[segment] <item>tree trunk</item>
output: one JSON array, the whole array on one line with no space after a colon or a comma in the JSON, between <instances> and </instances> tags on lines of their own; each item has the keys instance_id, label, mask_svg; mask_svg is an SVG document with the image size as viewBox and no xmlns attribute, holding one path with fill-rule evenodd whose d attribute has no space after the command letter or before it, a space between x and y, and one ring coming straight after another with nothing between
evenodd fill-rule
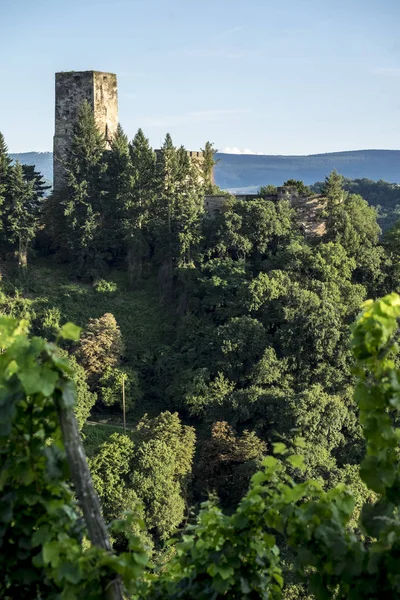
<instances>
[{"instance_id":1,"label":"tree trunk","mask_svg":"<svg viewBox=\"0 0 400 600\"><path fill-rule=\"evenodd\" d=\"M94 488L80 436L74 411L63 407L59 399L56 399L56 407L61 429L71 477L75 488L79 504L82 510L87 527L89 538L93 545L102 548L111 553L112 549L107 530L101 511L99 498ZM115 580L109 583L105 591L105 597L109 600L123 600L123 593L120 579L117 575Z\"/></svg>"},{"instance_id":2,"label":"tree trunk","mask_svg":"<svg viewBox=\"0 0 400 600\"><path fill-rule=\"evenodd\" d=\"M22 269L27 267L27 244L25 243L21 240L19 240L19 244L18 259L19 265Z\"/></svg>"},{"instance_id":3,"label":"tree trunk","mask_svg":"<svg viewBox=\"0 0 400 600\"><path fill-rule=\"evenodd\" d=\"M129 278L132 285L136 284L138 282L142 279L142 258L140 254L140 249L138 248L138 244L135 239L135 243L128 248L127 253L127 262Z\"/></svg>"}]
</instances>

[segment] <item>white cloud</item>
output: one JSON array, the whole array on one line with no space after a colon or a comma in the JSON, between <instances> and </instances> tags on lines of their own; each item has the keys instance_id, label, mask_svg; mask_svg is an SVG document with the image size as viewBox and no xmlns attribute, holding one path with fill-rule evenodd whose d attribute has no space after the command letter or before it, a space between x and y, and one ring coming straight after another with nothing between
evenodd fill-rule
<instances>
[{"instance_id":1,"label":"white cloud","mask_svg":"<svg viewBox=\"0 0 400 600\"><path fill-rule=\"evenodd\" d=\"M249 155L262 155L265 153L261 152L254 152L248 148L246 148L242 150L236 147L226 147L218 151L222 153L233 154L239 154L244 155L242 154Z\"/></svg>"}]
</instances>

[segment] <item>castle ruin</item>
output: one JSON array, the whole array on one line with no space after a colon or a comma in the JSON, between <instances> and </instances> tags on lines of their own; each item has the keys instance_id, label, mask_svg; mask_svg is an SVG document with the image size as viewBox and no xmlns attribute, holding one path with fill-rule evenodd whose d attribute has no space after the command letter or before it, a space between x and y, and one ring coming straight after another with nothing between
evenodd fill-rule
<instances>
[{"instance_id":1,"label":"castle ruin","mask_svg":"<svg viewBox=\"0 0 400 600\"><path fill-rule=\"evenodd\" d=\"M55 73L55 127L53 161L53 190L58 191L64 187L65 183L63 164L68 149L71 143L74 124L78 116L79 109L84 101L88 102L93 112L98 129L104 135L106 142L106 147L110 148L111 141L118 125L118 107L117 78L115 74L96 71L86 71L78 72L73 71ZM297 190L287 187L278 188L277 199L286 199L295 210L300 229L309 235L322 235L325 230L325 223L321 215L321 209L324 205L324 200L314 194L310 198L299 196ZM223 210L226 200L226 195L207 195L204 200L204 207L209 216L214 217ZM187 151L189 157L198 167L201 174L201 166L204 159L202 151ZM256 195L236 195L236 199L244 201L260 197ZM155 150L157 158L162 150Z\"/></svg>"},{"instance_id":2,"label":"castle ruin","mask_svg":"<svg viewBox=\"0 0 400 600\"><path fill-rule=\"evenodd\" d=\"M73 127L78 115L79 110L83 102L87 101L92 109L98 129L104 135L106 142L106 147L110 148L111 141L118 125L118 107L117 76L112 73L93 71L69 72L60 72L55 74L55 132L53 146L53 190L58 191L65 186L63 163L72 139ZM188 151L189 158L200 167L203 159L203 153L199 151ZM160 150L156 150L156 155L159 156Z\"/></svg>"},{"instance_id":3,"label":"castle ruin","mask_svg":"<svg viewBox=\"0 0 400 600\"><path fill-rule=\"evenodd\" d=\"M78 72L72 71L70 72L60 72L55 74L55 131L53 149L53 189L58 192L64 185L64 172L62 164L65 159L67 150L71 143L73 127L78 115L79 110L83 102L87 101L92 109L98 129L104 135L108 148L118 125L118 107L117 78L115 74L96 71L86 71Z\"/></svg>"}]
</instances>

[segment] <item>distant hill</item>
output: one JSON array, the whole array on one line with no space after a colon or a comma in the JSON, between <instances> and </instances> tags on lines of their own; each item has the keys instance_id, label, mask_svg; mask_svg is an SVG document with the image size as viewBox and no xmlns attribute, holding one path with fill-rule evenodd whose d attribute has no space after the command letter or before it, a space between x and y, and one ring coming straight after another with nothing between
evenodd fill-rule
<instances>
[{"instance_id":1,"label":"distant hill","mask_svg":"<svg viewBox=\"0 0 400 600\"><path fill-rule=\"evenodd\" d=\"M17 160L24 164L31 165L35 165L37 171L41 172L45 180L51 184L53 179L53 152L27 152L25 153L20 153L10 154L10 156L13 160Z\"/></svg>"},{"instance_id":2,"label":"distant hill","mask_svg":"<svg viewBox=\"0 0 400 600\"><path fill-rule=\"evenodd\" d=\"M349 179L359 179L366 178L376 181L382 179L391 182L400 182L400 150L360 150L356 151L341 152L303 156L243 155L217 153L216 157L219 161L215 169L215 180L220 187L238 193L250 193L256 191L261 185L270 184L279 185L288 179L295 179L302 180L307 185L323 180L328 173L335 169ZM34 164L37 170L41 172L47 181L52 181L52 152L29 152L18 154L11 154L12 158L26 164Z\"/></svg>"},{"instance_id":3,"label":"distant hill","mask_svg":"<svg viewBox=\"0 0 400 600\"><path fill-rule=\"evenodd\" d=\"M323 180L334 168L348 179L361 179L365 178L376 181L382 179L391 182L400 182L400 150L361 150L303 156L244 155L224 154L217 154L220 161L217 165L215 173L216 182L221 188L243 193L255 191L262 185L268 184L279 185L289 179L301 180L307 185Z\"/></svg>"}]
</instances>

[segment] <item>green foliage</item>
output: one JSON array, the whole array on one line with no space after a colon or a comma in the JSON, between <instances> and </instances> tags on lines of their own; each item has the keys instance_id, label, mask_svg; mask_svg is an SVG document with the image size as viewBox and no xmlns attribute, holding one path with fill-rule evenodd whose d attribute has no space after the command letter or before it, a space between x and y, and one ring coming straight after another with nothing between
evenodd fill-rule
<instances>
[{"instance_id":1,"label":"green foliage","mask_svg":"<svg viewBox=\"0 0 400 600\"><path fill-rule=\"evenodd\" d=\"M199 181L201 179L198 165L190 160L186 150L182 147L176 148L173 144L171 137L168 133L157 159L157 173L159 201L157 207L157 216L154 231L154 241L156 256L161 267L160 272L165 290L169 291L172 280L174 267L191 267L196 249L201 237L201 218L204 211L203 191Z\"/></svg>"},{"instance_id":2,"label":"green foliage","mask_svg":"<svg viewBox=\"0 0 400 600\"><path fill-rule=\"evenodd\" d=\"M261 186L258 191L259 196L264 197L276 197L277 195L277 188L275 185L267 184L269 185Z\"/></svg>"},{"instance_id":3,"label":"green foliage","mask_svg":"<svg viewBox=\"0 0 400 600\"><path fill-rule=\"evenodd\" d=\"M119 123L111 143L111 147L105 154L105 171L100 210L102 222L101 227L101 253L108 262L115 261L118 257L123 255L124 250L123 239L120 235L115 234L121 230L121 223L125 217L126 205L131 201L131 193L133 172L128 139Z\"/></svg>"},{"instance_id":4,"label":"green foliage","mask_svg":"<svg viewBox=\"0 0 400 600\"><path fill-rule=\"evenodd\" d=\"M125 347L123 361L117 368L127 372L126 387L133 385L131 397L133 401L132 407L133 411L129 418L138 421L145 411L161 411L166 401L159 396L159 387L152 383L154 358L158 349L170 339L171 317L165 306L159 305L158 290L154 281L145 281L140 290L126 290L126 278L123 273L115 273L112 279L105 280L112 286L118 286L118 294L110 293L99 293L93 286L80 282L70 282L67 268L42 261L30 264L27 276L22 277L18 272L12 274L8 269L3 271L4 277L0 282L0 312L18 318L26 318L31 321L31 333L44 336L49 340L55 339L59 333L60 325L66 321L73 321L80 324L85 332L91 318L99 318L107 312L115 315ZM121 424L120 395L117 402L105 415L99 413L103 406L100 398L101 392L96 375L91 383L91 391L96 393L98 400L92 412L92 419L106 418ZM80 344L66 343L65 347L77 358L76 352ZM105 369L107 360L103 363L100 357L99 362L100 367Z\"/></svg>"},{"instance_id":5,"label":"green foliage","mask_svg":"<svg viewBox=\"0 0 400 600\"><path fill-rule=\"evenodd\" d=\"M216 194L221 192L220 188L215 185L214 178L214 167L219 161L215 159L215 155L217 151L214 147L213 143L207 141L203 149L201 149L203 154L202 169L204 181L204 190L205 194Z\"/></svg>"},{"instance_id":6,"label":"green foliage","mask_svg":"<svg viewBox=\"0 0 400 600\"><path fill-rule=\"evenodd\" d=\"M77 357L87 373L88 379L92 386L96 384L105 372L108 367L114 367L119 364L124 349L121 337L121 333L114 316L110 313L107 313L98 319L90 319L87 329L82 335L79 341L79 346L77 350Z\"/></svg>"},{"instance_id":7,"label":"green foliage","mask_svg":"<svg viewBox=\"0 0 400 600\"><path fill-rule=\"evenodd\" d=\"M114 433L123 433L123 425L116 425L104 424L92 421L90 422L86 422L82 430L82 436L86 455L89 459L97 455L99 447L105 442L107 442L110 436Z\"/></svg>"},{"instance_id":8,"label":"green foliage","mask_svg":"<svg viewBox=\"0 0 400 600\"><path fill-rule=\"evenodd\" d=\"M361 179L343 179L343 187L346 192L362 196L369 204L377 209L379 214L379 221L383 231L389 230L395 223L399 217L400 201L400 189L398 183L390 183L384 180L374 181L365 178ZM311 186L314 192L320 193L324 186L324 183L319 182Z\"/></svg>"},{"instance_id":9,"label":"green foliage","mask_svg":"<svg viewBox=\"0 0 400 600\"><path fill-rule=\"evenodd\" d=\"M345 201L348 195L343 188L344 179L343 176L338 173L334 170L326 177L324 185L322 187L321 191L328 201L329 206L333 207L338 205Z\"/></svg>"},{"instance_id":10,"label":"green foliage","mask_svg":"<svg viewBox=\"0 0 400 600\"><path fill-rule=\"evenodd\" d=\"M359 282L367 285L370 293L374 290L381 290L385 268L386 257L383 248L377 245L381 231L377 221L377 214L376 209L371 207L361 196L352 195L343 195L343 200L339 202L334 201L328 201L326 239L338 242L344 247L349 256L355 259L357 265L356 278Z\"/></svg>"},{"instance_id":11,"label":"green foliage","mask_svg":"<svg viewBox=\"0 0 400 600\"><path fill-rule=\"evenodd\" d=\"M369 302L353 327L352 345L356 363L355 370L358 380L356 394L366 445L366 454L361 467L361 476L366 486L377 495L369 495L361 513L359 528L369 538L363 539L348 526L355 504L351 491L343 483L326 492L315 480L296 485L288 473L288 468L304 470L304 460L281 443L274 445L275 452L286 457L281 461L269 456L263 463L264 470L253 476L251 488L231 518L210 504L204 506L196 523L177 547L177 553L156 585L160 591L150 597L174 596L180 589L180 597L190 598L190 591L201 597L214 593L215 597L246 597L246 593L258 598L281 597L282 574L277 559L279 555L271 530L283 536L294 554L296 569L317 599L336 598L397 597L398 576L396 567L399 495L398 432L395 423L398 409L399 371L394 367L393 354L397 349L392 338L396 334L400 315L400 296L393 294L373 303ZM255 547L264 554L250 557ZM298 445L307 446L306 440L298 439ZM255 574L251 569L256 563L260 567ZM263 586L259 588L259 577L263 577ZM268 538L259 538L268 531ZM248 548L242 551L247 538ZM243 581L250 584L243 589Z\"/></svg>"},{"instance_id":12,"label":"green foliage","mask_svg":"<svg viewBox=\"0 0 400 600\"><path fill-rule=\"evenodd\" d=\"M99 279L94 282L93 286L96 291L100 293L113 293L117 291L118 287L116 283L102 279Z\"/></svg>"},{"instance_id":13,"label":"green foliage","mask_svg":"<svg viewBox=\"0 0 400 600\"><path fill-rule=\"evenodd\" d=\"M27 267L27 259L28 247L34 238L39 226L39 196L34 186L34 181L26 179L22 166L17 162L11 167L9 167L8 182L5 199L3 206L5 221L5 232L7 237L7 241L12 244L17 244L18 252L18 262L21 267Z\"/></svg>"},{"instance_id":14,"label":"green foliage","mask_svg":"<svg viewBox=\"0 0 400 600\"><path fill-rule=\"evenodd\" d=\"M196 470L196 485L201 495L215 493L224 505L230 506L235 505L239 502L242 491L248 487L251 475L260 467L262 458L266 455L266 444L253 432L246 431L239 437L226 422L217 422L212 425L211 437L203 444Z\"/></svg>"},{"instance_id":15,"label":"green foliage","mask_svg":"<svg viewBox=\"0 0 400 600\"><path fill-rule=\"evenodd\" d=\"M294 188L300 196L304 196L306 197L311 195L311 191L309 187L305 185L302 181L291 179L290 179L285 182L284 181L283 187L290 188Z\"/></svg>"},{"instance_id":16,"label":"green foliage","mask_svg":"<svg viewBox=\"0 0 400 600\"><path fill-rule=\"evenodd\" d=\"M145 520L148 528L154 533L156 540L166 540L183 520L185 511L184 494L191 470L195 447L195 434L192 428L181 425L178 415L164 412L151 421L146 415L138 425L135 432L138 443L138 448L134 461L132 477L132 487L137 490L145 506Z\"/></svg>"},{"instance_id":17,"label":"green foliage","mask_svg":"<svg viewBox=\"0 0 400 600\"><path fill-rule=\"evenodd\" d=\"M117 572L126 577L128 585L146 559L138 542L132 536L131 545L139 554L115 556L93 546L82 546L82 538L86 532L67 480L67 467L62 437L55 405L71 410L75 401L75 389L71 378L73 371L67 361L60 357L56 347L37 337L29 339L26 334L27 323L2 316L0 320L0 335L2 352L0 356L0 399L1 407L0 430L0 506L1 516L0 539L2 550L0 560L0 593L3 598L27 597L100 598L109 580L115 577Z\"/></svg>"},{"instance_id":18,"label":"green foliage","mask_svg":"<svg viewBox=\"0 0 400 600\"><path fill-rule=\"evenodd\" d=\"M127 436L116 433L112 434L97 450L90 462L91 471L96 489L102 501L103 508L107 519L120 518L125 510L134 510L139 499L142 503L144 512L140 512L148 530L154 537L154 541L159 544L160 540L166 540L183 520L185 512L185 497L188 479L191 473L195 444L195 437L193 429L182 425L177 414L164 412L154 419L144 416L132 433L134 442ZM141 534L144 542L149 543L150 539L147 534ZM137 528L134 533L139 535Z\"/></svg>"},{"instance_id":19,"label":"green foliage","mask_svg":"<svg viewBox=\"0 0 400 600\"><path fill-rule=\"evenodd\" d=\"M371 404L360 425L352 391L360 371L352 369L350 326L365 299L399 287L400 275L396 228L380 242L377 213L334 172L326 179L324 201L325 234L313 237L297 228L302 207L277 198L277 189L267 186L257 200L226 199L223 209L211 218L203 212L203 199L213 154L212 144L206 144L204 161L191 160L184 148L176 148L168 134L161 152L154 153L140 129L131 144L120 127L107 154L89 109L83 106L66 166L66 189L44 202L42 221L53 240L56 255L35 260L27 273L14 273L6 253L15 248L6 213L12 171L0 138L0 203L3 199L2 276L0 283L0 312L31 321L31 332L61 341L71 355L71 371L63 377L77 388L76 413L81 427L88 418L120 424L123 379L129 419L125 436L117 425L91 424L83 427L94 477L107 517L119 519L113 537L114 547L123 552L136 542L141 562L146 562L139 543L154 545L154 563L145 575L142 568L129 580L136 558L123 556L133 597L278 597L285 577L285 598L299 597L309 581L316 597L350 597L348 563L356 565L355 598L361 597L361 577L370 584L371 565L369 545L379 539L365 503L378 513L385 491L381 485L389 454L375 430L378 473L359 476L357 469L376 423L368 420L376 414ZM205 506L195 527L196 507L209 491L216 491L227 514L222 513L215 500ZM394 409L384 411L390 422L383 423L382 435L397 456L390 427L397 419ZM99 588L105 568L100 557L87 580ZM270 451L283 456L282 461L269 461L248 487L250 478ZM312 194L300 181L285 182L303 196ZM183 545L164 547L164 542L176 530ZM292 454L299 434L302 438L302 459ZM188 519L191 525L188 537L181 537L180 526ZM27 171L36 204L41 192ZM132 509L138 517L124 523L124 509ZM112 557L113 569L124 570L118 557ZM355 511L350 511L350 490L354 497ZM48 253L40 241L34 249ZM76 538L80 555L82 530ZM234 563L235 552L241 555L241 564ZM380 403L378 390L370 401ZM22 376L30 386L31 373ZM72 268L76 280L67 279ZM340 564L338 547L345 556Z\"/></svg>"},{"instance_id":20,"label":"green foliage","mask_svg":"<svg viewBox=\"0 0 400 600\"><path fill-rule=\"evenodd\" d=\"M152 224L157 220L156 203L156 193L158 182L156 175L156 156L142 130L140 128L129 146L132 168L132 188L129 200L125 205L122 226L126 247L126 256L128 271L131 280L136 281L142 279L143 261L148 255L151 243L152 231Z\"/></svg>"},{"instance_id":21,"label":"green foliage","mask_svg":"<svg viewBox=\"0 0 400 600\"><path fill-rule=\"evenodd\" d=\"M102 182L106 167L103 157L105 146L104 138L97 129L93 112L88 103L84 102L80 109L77 121L74 125L71 145L69 149L65 163L62 165L65 171L66 189L61 191L56 199L62 210L61 216L63 223L65 247L70 259L74 261L75 273L79 275L94 275L102 269L101 238L103 231L101 226L103 217L102 204Z\"/></svg>"},{"instance_id":22,"label":"green foliage","mask_svg":"<svg viewBox=\"0 0 400 600\"><path fill-rule=\"evenodd\" d=\"M38 198L42 198L46 195L47 191L51 189L51 185L47 185L41 173L35 170L35 166L31 165L22 164L22 166L24 177L27 182L33 182L34 190Z\"/></svg>"},{"instance_id":23,"label":"green foliage","mask_svg":"<svg viewBox=\"0 0 400 600\"><path fill-rule=\"evenodd\" d=\"M235 200L226 203L225 211L216 224L217 229L216 234L218 239L215 249L220 256L230 256L234 258L251 258L256 259L263 258L265 254L275 250L289 239L294 231L293 220L294 213L285 200L275 203L269 200L260 200L242 201Z\"/></svg>"},{"instance_id":24,"label":"green foliage","mask_svg":"<svg viewBox=\"0 0 400 600\"><path fill-rule=\"evenodd\" d=\"M8 186L10 171L11 160L8 155L8 149L3 135L0 131L0 208L3 215L3 205L6 199L6 194Z\"/></svg>"},{"instance_id":25,"label":"green foliage","mask_svg":"<svg viewBox=\"0 0 400 600\"><path fill-rule=\"evenodd\" d=\"M148 560L139 539L147 539L142 527L136 489L144 501L144 519L162 540L181 522L183 510L181 492L184 479L189 474L194 450L194 432L181 424L177 415L166 413L153 420L145 417L136 429L137 451L129 436L113 435L91 461L94 478L107 512L119 515L128 500L136 512L136 518L115 524L116 545L126 544L130 550L114 556L82 543L82 534L70 490L64 480L66 473L62 439L56 415L57 401L69 408L75 402L71 368L52 345L41 339L26 337L26 323L3 317L0 323L2 351L0 358L1 423L0 448L3 458L1 472L2 550L0 588L4 597L21 594L27 597L50 596L61 592L64 597L99 597L104 581L117 571L134 598L185 598L200 597L281 598L284 581L277 540L282 538L293 552L295 569L317 600L331 598L396 597L398 575L396 559L398 530L399 481L397 412L399 408L400 371L395 366L396 336L400 315L400 297L395 293L375 302L369 301L353 326L352 339L357 385L355 394L367 450L359 472L366 487L361 488L347 468L347 480L356 484L366 500L355 530L350 527L355 501L351 490L341 483L328 491L315 479L298 483L292 478L304 472L306 461L283 442L274 443L274 451L282 460L269 456L262 461L262 470L252 476L250 489L231 515L224 514L212 499L203 505L195 524L189 525L171 557L153 577L142 572ZM219 460L244 461L261 458L265 446L249 432L237 439L226 424L215 431ZM328 401L322 404L315 391L294 408L304 415L298 420L304 436L293 441L293 445L304 449L323 442L319 424L313 418L310 401L318 403L320 412L333 409ZM70 325L63 330L65 337L76 335ZM336 432L331 427L327 443L332 443Z\"/></svg>"},{"instance_id":26,"label":"green foliage","mask_svg":"<svg viewBox=\"0 0 400 600\"><path fill-rule=\"evenodd\" d=\"M123 387L125 391L125 405L128 412L132 410L137 402L142 398L142 393L139 382L138 374L131 369L123 369L107 365L99 381L99 395L105 406L113 406L117 405L122 407Z\"/></svg>"},{"instance_id":27,"label":"green foliage","mask_svg":"<svg viewBox=\"0 0 400 600\"><path fill-rule=\"evenodd\" d=\"M266 508L257 488L243 500L235 514L229 517L211 502L203 504L196 525L187 528L183 541L177 545L176 556L171 560L165 573L155 581L153 588L148 594L147 598L182 598L187 599L195 597L204 600L208 598L280 598L283 581L279 565L279 552L274 542L274 537L258 526L257 515Z\"/></svg>"},{"instance_id":28,"label":"green foliage","mask_svg":"<svg viewBox=\"0 0 400 600\"><path fill-rule=\"evenodd\" d=\"M94 485L102 503L102 509L107 522L116 519L122 519L126 511L134 512L136 516L130 523L129 531L140 538L150 549L153 542L140 522L144 520L144 512L137 493L131 483L130 478L134 456L134 444L130 437L114 432L98 449L95 456L89 460L89 463ZM127 542L127 531L122 531L116 536L115 543L118 547L126 548Z\"/></svg>"},{"instance_id":29,"label":"green foliage","mask_svg":"<svg viewBox=\"0 0 400 600\"><path fill-rule=\"evenodd\" d=\"M75 412L79 428L81 431L84 426L97 400L97 395L90 391L85 370L77 361L74 355L68 355L68 352L64 350L59 350L60 356L68 360L69 365L71 368L71 380L74 382L76 390L76 399ZM64 330L64 338L65 336L65 328ZM70 339L74 339L72 336Z\"/></svg>"}]
</instances>

